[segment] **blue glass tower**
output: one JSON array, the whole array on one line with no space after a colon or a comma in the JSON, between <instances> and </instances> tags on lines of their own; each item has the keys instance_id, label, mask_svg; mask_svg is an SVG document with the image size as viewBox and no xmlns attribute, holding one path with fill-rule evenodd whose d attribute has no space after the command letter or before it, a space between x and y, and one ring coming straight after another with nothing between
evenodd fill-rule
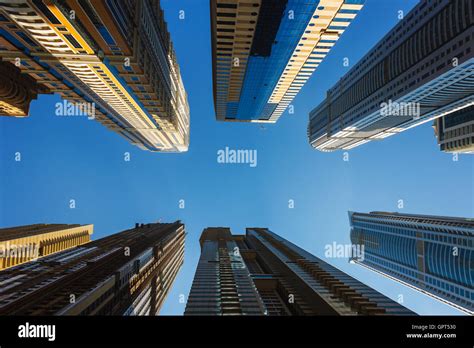
<instances>
[{"instance_id":1,"label":"blue glass tower","mask_svg":"<svg viewBox=\"0 0 474 348\"><path fill-rule=\"evenodd\" d=\"M217 119L227 121L276 122L354 18L362 7L363 0L211 0L211 10L213 58L214 95Z\"/></svg>"},{"instance_id":2,"label":"blue glass tower","mask_svg":"<svg viewBox=\"0 0 474 348\"><path fill-rule=\"evenodd\" d=\"M378 212L372 212L368 214L349 212L351 227L351 240L354 245L363 246L364 250L362 257L353 257L351 261L402 283L472 315L474 310L474 219Z\"/></svg>"}]
</instances>

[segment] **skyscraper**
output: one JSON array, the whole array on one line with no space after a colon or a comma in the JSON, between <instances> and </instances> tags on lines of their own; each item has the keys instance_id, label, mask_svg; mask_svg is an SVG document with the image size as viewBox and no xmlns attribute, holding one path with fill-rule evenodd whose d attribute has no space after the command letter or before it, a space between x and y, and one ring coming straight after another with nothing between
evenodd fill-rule
<instances>
[{"instance_id":1,"label":"skyscraper","mask_svg":"<svg viewBox=\"0 0 474 348\"><path fill-rule=\"evenodd\" d=\"M137 224L135 228L115 234L73 249L42 258L37 261L11 268L0 273L0 315L157 315L183 261L185 232L183 223L178 222L167 224L160 223L148 224Z\"/></svg>"},{"instance_id":2,"label":"skyscraper","mask_svg":"<svg viewBox=\"0 0 474 348\"><path fill-rule=\"evenodd\" d=\"M357 257L352 258L352 262L356 263L397 281L470 314L474 314L474 219L378 212L372 212L368 214L350 212L351 234L352 243L364 247L364 256L363 261Z\"/></svg>"},{"instance_id":3,"label":"skyscraper","mask_svg":"<svg viewBox=\"0 0 474 348\"><path fill-rule=\"evenodd\" d=\"M36 224L33 225L5 228L0 229L0 271L8 268L58 252L73 248L83 244L88 243L93 232L93 225L77 225L55 224Z\"/></svg>"},{"instance_id":4,"label":"skyscraper","mask_svg":"<svg viewBox=\"0 0 474 348\"><path fill-rule=\"evenodd\" d=\"M409 315L413 313L401 305L286 240L267 229L257 228L248 228L245 236L239 235L233 236L228 228L206 228L200 238L201 254L184 315L372 315Z\"/></svg>"},{"instance_id":5,"label":"skyscraper","mask_svg":"<svg viewBox=\"0 0 474 348\"><path fill-rule=\"evenodd\" d=\"M21 70L15 67L11 63L0 62L0 74L2 77L0 80L0 115L9 116L23 117L28 115L31 101L37 98L38 93L45 93L49 91L46 89L41 90L41 86L32 78L27 75L21 73Z\"/></svg>"},{"instance_id":6,"label":"skyscraper","mask_svg":"<svg viewBox=\"0 0 474 348\"><path fill-rule=\"evenodd\" d=\"M321 151L348 150L373 140L380 140L474 104L474 52L473 48L474 32L474 3L470 0L421 0L388 34L335 85L327 93L327 98L311 112L308 130L309 142L315 148Z\"/></svg>"},{"instance_id":7,"label":"skyscraper","mask_svg":"<svg viewBox=\"0 0 474 348\"><path fill-rule=\"evenodd\" d=\"M439 146L441 151L453 153L461 153L470 154L474 153L474 105L455 112L446 116L439 118L434 121L434 127Z\"/></svg>"},{"instance_id":8,"label":"skyscraper","mask_svg":"<svg viewBox=\"0 0 474 348\"><path fill-rule=\"evenodd\" d=\"M276 122L355 17L364 4L363 0L211 0L211 26L213 61L214 101L217 120L224 121L271 122Z\"/></svg>"},{"instance_id":9,"label":"skyscraper","mask_svg":"<svg viewBox=\"0 0 474 348\"><path fill-rule=\"evenodd\" d=\"M42 0L10 0L0 2L0 56L17 77L20 70L22 76L20 80L11 77L0 84L0 114L8 116L27 116L29 102L40 93L56 93L69 102L63 109L60 104L55 111L59 116L71 116L66 110L77 110L72 114L93 118L139 147L153 151L179 152L188 150L189 140L189 107L175 54L159 0ZM1 84L7 83L15 87L5 87ZM26 90L32 91L30 95L24 96ZM1 104L12 105L8 109Z\"/></svg>"}]
</instances>

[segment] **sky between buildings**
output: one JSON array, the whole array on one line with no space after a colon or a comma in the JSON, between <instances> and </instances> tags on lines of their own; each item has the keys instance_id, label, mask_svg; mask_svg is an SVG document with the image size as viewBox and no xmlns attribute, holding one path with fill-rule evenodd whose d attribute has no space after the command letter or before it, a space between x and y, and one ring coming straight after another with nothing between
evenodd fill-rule
<instances>
[{"instance_id":1,"label":"sky between buildings","mask_svg":"<svg viewBox=\"0 0 474 348\"><path fill-rule=\"evenodd\" d=\"M67 223L94 224L96 239L133 227L136 222L169 222L180 219L185 223L187 232L185 262L160 314L181 315L186 307L182 300L188 295L200 253L198 238L205 227L218 226L231 227L234 234L245 233L245 227L266 227L395 300L402 298L405 306L420 314L461 314L457 310L356 265L349 264L346 258L325 258L325 246L329 244L350 244L348 210L366 212L375 210L464 217L474 217L473 158L466 155L453 162L453 156L439 151L431 124L426 124L382 141L369 143L350 151L349 161L344 161L342 152L322 153L310 148L306 133L308 113L324 99L325 93L397 23L400 9L406 14L418 2L414 0L367 0L366 5L294 101L294 115L285 114L275 125L216 122L213 108L209 5L208 0L162 0L189 99L191 111L191 143L189 152L181 154L164 154L142 151L94 121L81 117L55 117L55 106L60 100L58 96L44 95L32 104L30 117L25 119L0 118L0 227L39 223ZM247 164L222 164L217 161L217 152L226 148L257 150L257 165L254 169ZM76 200L76 209L70 209L69 201ZM15 162L15 153L21 153L21 162ZM343 66L344 58L349 58L350 67ZM127 152L132 156L129 162L124 160ZM289 208L289 200L294 201L294 209ZM403 200L403 209L398 208L399 200ZM184 209L180 208L180 200L184 200ZM178 17L183 9L185 18Z\"/></svg>"}]
</instances>

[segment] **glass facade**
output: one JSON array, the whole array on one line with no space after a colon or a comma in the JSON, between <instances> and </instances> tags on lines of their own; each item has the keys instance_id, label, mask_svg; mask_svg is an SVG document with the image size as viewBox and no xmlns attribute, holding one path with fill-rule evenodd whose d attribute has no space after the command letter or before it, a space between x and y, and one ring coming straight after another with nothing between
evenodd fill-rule
<instances>
[{"instance_id":1,"label":"glass facade","mask_svg":"<svg viewBox=\"0 0 474 348\"><path fill-rule=\"evenodd\" d=\"M374 212L369 214L350 212L351 230L351 240L354 245L364 246L364 253L363 258L354 257L352 261L394 278L425 293L450 304L468 313L474 314L474 220L470 219Z\"/></svg>"},{"instance_id":2,"label":"glass facade","mask_svg":"<svg viewBox=\"0 0 474 348\"><path fill-rule=\"evenodd\" d=\"M315 148L322 151L348 150L374 140L380 140L472 105L474 101L474 56L473 43L474 3L470 0L432 2L428 0L421 0L383 39L328 91L326 99L317 107L310 112L310 121L308 127L309 142ZM412 108L401 112L396 111L405 104ZM384 107L388 102L395 107L391 110Z\"/></svg>"},{"instance_id":3,"label":"glass facade","mask_svg":"<svg viewBox=\"0 0 474 348\"><path fill-rule=\"evenodd\" d=\"M268 120L273 112L277 105L268 103L268 101L273 91L290 59L312 16L315 11L318 1L294 0L289 0L284 11L281 15L281 19L278 32L271 46L271 54L268 56L250 56L248 60L248 65L243 84L240 101L237 113L236 118L241 119L259 119ZM268 21L275 21L275 18L269 17ZM294 17L292 16L290 11L294 11ZM261 25L268 25L268 23L264 23Z\"/></svg>"},{"instance_id":4,"label":"glass facade","mask_svg":"<svg viewBox=\"0 0 474 348\"><path fill-rule=\"evenodd\" d=\"M231 121L268 122L276 122L311 75L361 9L364 0L253 0L244 3L237 0L211 0L211 8L213 55L214 95L217 119Z\"/></svg>"}]
</instances>

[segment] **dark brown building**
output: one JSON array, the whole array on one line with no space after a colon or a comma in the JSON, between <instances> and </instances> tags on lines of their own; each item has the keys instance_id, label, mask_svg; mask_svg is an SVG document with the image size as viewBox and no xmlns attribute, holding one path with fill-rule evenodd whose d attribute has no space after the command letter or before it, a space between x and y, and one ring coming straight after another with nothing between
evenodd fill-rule
<instances>
[{"instance_id":1,"label":"dark brown building","mask_svg":"<svg viewBox=\"0 0 474 348\"><path fill-rule=\"evenodd\" d=\"M232 235L229 228L208 228L203 231L200 241L201 245L201 255L184 315L406 315L413 315L413 312L327 263L277 235L269 230L260 228L248 228L245 235Z\"/></svg>"},{"instance_id":2,"label":"dark brown building","mask_svg":"<svg viewBox=\"0 0 474 348\"><path fill-rule=\"evenodd\" d=\"M183 262L185 232L183 223L178 222L167 224L160 223L148 224L137 224L136 227L69 250L54 254L4 271L0 273L0 315L157 315L168 292Z\"/></svg>"},{"instance_id":3,"label":"dark brown building","mask_svg":"<svg viewBox=\"0 0 474 348\"><path fill-rule=\"evenodd\" d=\"M474 154L474 105L461 109L443 117L438 118L435 120L433 125L439 146L441 151L451 153Z\"/></svg>"},{"instance_id":4,"label":"dark brown building","mask_svg":"<svg viewBox=\"0 0 474 348\"><path fill-rule=\"evenodd\" d=\"M22 74L20 69L11 64L0 61L0 116L25 117L29 115L29 110L31 101L37 98L38 93L49 93L49 90L38 85L36 81L28 75Z\"/></svg>"}]
</instances>

